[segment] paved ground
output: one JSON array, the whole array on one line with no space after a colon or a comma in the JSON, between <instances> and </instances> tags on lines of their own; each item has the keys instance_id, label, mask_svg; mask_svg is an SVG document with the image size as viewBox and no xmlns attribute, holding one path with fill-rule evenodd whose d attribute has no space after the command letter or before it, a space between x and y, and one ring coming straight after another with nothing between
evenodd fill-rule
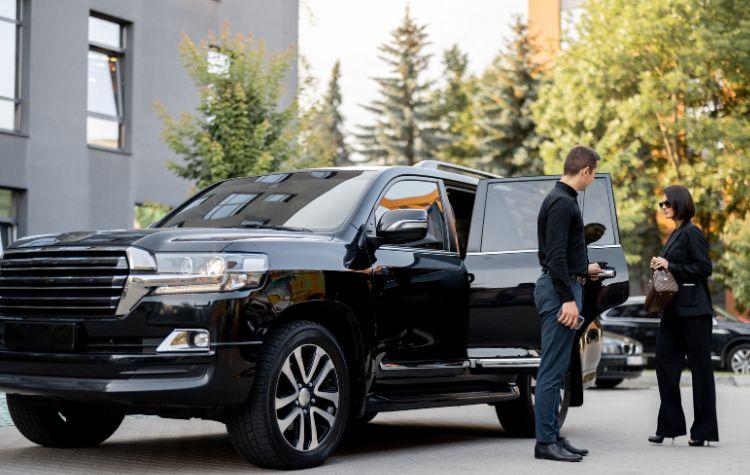
<instances>
[{"instance_id":1,"label":"paved ground","mask_svg":"<svg viewBox=\"0 0 750 475\"><path fill-rule=\"evenodd\" d=\"M646 437L654 431L658 394L646 378L621 389L587 391L585 407L571 409L565 432L575 443L590 448L592 453L583 463L571 464L537 461L532 456L532 441L505 437L490 406L481 406L413 411L380 415L362 432L348 438L327 464L311 471L318 473L364 474L403 473L496 473L507 470L522 473L537 473L541 470L553 470L557 473L747 473L750 462L747 429L750 425L750 411L745 410L750 400L750 388L724 384L717 385L721 443L708 448L689 448L685 437L656 447L647 443ZM243 462L234 452L221 424L202 421L175 421L149 417L127 419L115 436L99 448L80 450L56 450L37 447L26 441L11 427L0 428L0 473L123 473L127 474L144 473L252 473L259 470ZM683 388L683 401L689 409L692 402L690 388ZM688 409L688 423L693 418Z\"/></svg>"}]
</instances>

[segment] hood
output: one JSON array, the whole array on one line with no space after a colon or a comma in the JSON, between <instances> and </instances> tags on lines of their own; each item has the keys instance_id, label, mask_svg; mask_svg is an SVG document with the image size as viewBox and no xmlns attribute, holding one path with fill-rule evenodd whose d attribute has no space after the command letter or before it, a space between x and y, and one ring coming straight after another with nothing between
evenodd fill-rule
<instances>
[{"instance_id":1,"label":"hood","mask_svg":"<svg viewBox=\"0 0 750 475\"><path fill-rule=\"evenodd\" d=\"M20 239L13 243L7 250L41 247L90 247L94 246L115 247L123 247L134 246L157 252L171 251L188 252L218 252L236 241L292 240L307 241L328 241L332 239L332 234L286 231L267 229L183 228L93 231L83 231L33 236Z\"/></svg>"},{"instance_id":2,"label":"hood","mask_svg":"<svg viewBox=\"0 0 750 475\"><path fill-rule=\"evenodd\" d=\"M719 321L715 327L731 331L735 333L746 335L750 335L750 323L749 323Z\"/></svg>"}]
</instances>

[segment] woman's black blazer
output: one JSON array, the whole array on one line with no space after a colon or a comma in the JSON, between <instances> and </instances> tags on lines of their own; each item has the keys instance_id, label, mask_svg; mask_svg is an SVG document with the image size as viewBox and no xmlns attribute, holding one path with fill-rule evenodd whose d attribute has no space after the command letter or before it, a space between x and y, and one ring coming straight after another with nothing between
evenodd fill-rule
<instances>
[{"instance_id":1,"label":"woman's black blazer","mask_svg":"<svg viewBox=\"0 0 750 475\"><path fill-rule=\"evenodd\" d=\"M665 316L688 316L713 315L713 311L710 293L708 287L708 278L712 273L712 263L709 256L709 245L701 230L690 221L686 221L671 234L661 253L664 258L669 262L669 269L679 284L679 290L677 295L670 306L665 309Z\"/></svg>"}]
</instances>

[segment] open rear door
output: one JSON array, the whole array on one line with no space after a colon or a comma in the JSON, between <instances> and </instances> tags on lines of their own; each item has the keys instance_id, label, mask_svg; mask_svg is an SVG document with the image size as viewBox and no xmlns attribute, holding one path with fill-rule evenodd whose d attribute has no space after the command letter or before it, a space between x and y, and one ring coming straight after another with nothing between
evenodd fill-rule
<instances>
[{"instance_id":1,"label":"open rear door","mask_svg":"<svg viewBox=\"0 0 750 475\"><path fill-rule=\"evenodd\" d=\"M537 216L544 198L560 176L539 176L481 180L478 187L467 249L466 265L473 278L471 285L468 348L469 358L487 357L532 358L540 351L539 321L533 299L533 290L537 279L541 273L537 253ZM614 201L609 174L597 174L595 181L586 192L578 194L585 224L596 224L586 229L595 229L600 236L589 244L589 257L591 262L601 262L617 275L598 284L588 292L583 314L590 322L604 309L621 303L627 296L628 275L623 252L620 245ZM591 338L598 339L598 330Z\"/></svg>"}]
</instances>

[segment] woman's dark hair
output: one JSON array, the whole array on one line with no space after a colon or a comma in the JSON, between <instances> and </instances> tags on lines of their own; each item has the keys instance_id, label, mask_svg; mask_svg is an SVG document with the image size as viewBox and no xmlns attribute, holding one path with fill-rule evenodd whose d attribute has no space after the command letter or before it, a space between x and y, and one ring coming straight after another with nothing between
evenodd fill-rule
<instances>
[{"instance_id":1,"label":"woman's dark hair","mask_svg":"<svg viewBox=\"0 0 750 475\"><path fill-rule=\"evenodd\" d=\"M690 220L695 214L695 207L693 199L690 192L686 187L679 185L673 185L665 188L664 193L671 205L671 207L674 213L674 218L683 221Z\"/></svg>"}]
</instances>

